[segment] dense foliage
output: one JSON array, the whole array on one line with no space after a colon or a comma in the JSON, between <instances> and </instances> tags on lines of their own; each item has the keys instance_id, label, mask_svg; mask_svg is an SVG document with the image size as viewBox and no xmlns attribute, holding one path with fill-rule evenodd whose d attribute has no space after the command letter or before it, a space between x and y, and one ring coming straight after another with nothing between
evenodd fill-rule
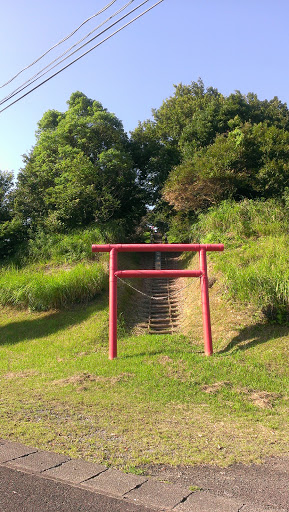
<instances>
[{"instance_id":1,"label":"dense foliage","mask_svg":"<svg viewBox=\"0 0 289 512\"><path fill-rule=\"evenodd\" d=\"M49 109L38 123L35 145L28 155L24 155L24 164L14 186L12 173L0 171L0 257L7 268L1 276L3 290L9 288L9 282L23 282L23 293L16 288L1 302L13 300L7 297L25 297L22 302L28 305L33 286L25 272L13 280L9 268L14 255L13 265L41 264L47 276L38 288L57 288L48 272L51 266L90 260L90 244L99 241L123 241L146 230L148 224L157 225L162 233L168 233L169 242L194 241L223 242L234 251L222 256L224 267L220 270L227 276L229 293L243 300L252 300L280 319L289 317L288 279L282 270L285 264L284 256L288 238L289 214L289 110L277 97L270 100L260 100L253 92L243 96L238 90L226 97L213 87L206 88L200 80L189 85L177 84L174 94L152 113L152 119L140 123L128 138L121 121L98 102L90 99L80 92L71 94L66 113ZM60 280L63 284L68 274L64 273ZM266 247L268 255L267 259L262 256Z\"/></svg>"},{"instance_id":2,"label":"dense foliage","mask_svg":"<svg viewBox=\"0 0 289 512\"><path fill-rule=\"evenodd\" d=\"M87 98L84 94L77 92L72 94L68 103L68 109L64 114L53 110L46 112L38 124L37 141L30 154L25 156L25 167L19 172L14 207L15 214L32 230L42 228L47 231L59 231L98 222L102 223L116 219L135 225L142 211L142 193L136 182L136 176L128 149L128 140L121 123L114 114L109 113L100 103Z\"/></svg>"},{"instance_id":3,"label":"dense foliage","mask_svg":"<svg viewBox=\"0 0 289 512\"><path fill-rule=\"evenodd\" d=\"M288 208L289 174L289 112L286 104L281 103L276 96L271 100L259 100L255 94L243 95L238 91L226 97L213 88L206 88L200 79L186 86L181 84L175 87L174 95L163 102L159 109L153 111L153 119L140 124L132 134L133 154L141 176L151 194L155 207L149 214L150 222L169 230L169 242L223 242L227 245L224 254L215 260L224 277L228 294L233 298L246 302L252 302L274 321L283 322L289 320L289 276L286 270L286 247L288 243L289 212Z\"/></svg>"},{"instance_id":4,"label":"dense foliage","mask_svg":"<svg viewBox=\"0 0 289 512\"><path fill-rule=\"evenodd\" d=\"M24 167L20 170L14 190L12 174L0 172L0 257L9 257L20 242L35 238L39 232L62 233L80 227L104 225L108 222L117 221L130 237L146 212L146 205L152 206L147 215L147 222L159 225L162 231L171 230L170 241L188 239L190 227L200 213L226 199L236 200L281 197L289 186L289 110L276 98L260 101L254 93L243 95L238 91L226 97L210 86L206 90L201 80L189 85L178 84L172 97L164 101L160 108L153 111L152 119L139 124L129 139L123 128L121 121L98 102L90 99L80 92L73 93L68 102L68 109L64 113L53 110L46 112L38 124L36 144L28 155L24 155Z\"/></svg>"},{"instance_id":5,"label":"dense foliage","mask_svg":"<svg viewBox=\"0 0 289 512\"><path fill-rule=\"evenodd\" d=\"M194 219L196 214L225 199L232 198L238 201L244 198L267 198L281 196L289 185L289 112L286 105L281 103L276 96L271 100L259 100L254 93L243 95L238 91L226 97L213 88L205 88L203 82L200 80L189 85L177 85L173 96L164 101L159 109L153 111L153 120L140 124L132 134L133 155L140 174L147 187L154 192L154 199L158 204L158 216L161 204L168 212L167 202L172 208L169 214L170 222L175 222L175 214L179 212L179 226L189 219Z\"/></svg>"},{"instance_id":6,"label":"dense foliage","mask_svg":"<svg viewBox=\"0 0 289 512\"><path fill-rule=\"evenodd\" d=\"M80 227L84 228L91 225L102 227L113 222L118 223L121 238L124 232L131 235L145 211L145 195L140 185L130 152L129 141L121 122L115 115L109 112L98 102L90 99L80 92L75 92L69 98L67 111L63 113L53 110L46 112L38 124L36 135L36 143L28 155L24 155L24 167L20 170L14 189L12 173L0 172L0 259L8 258L17 250L26 251L29 240L34 240L40 232L47 233L63 233Z\"/></svg>"},{"instance_id":7,"label":"dense foliage","mask_svg":"<svg viewBox=\"0 0 289 512\"><path fill-rule=\"evenodd\" d=\"M222 199L232 198L238 200L245 198L265 198L281 196L289 185L289 132L274 126L269 126L266 122L253 125L248 122L224 134L217 136L214 143L195 152L189 159L185 159L181 164L172 171L164 187L164 196L177 210L186 211L197 211L219 203Z\"/></svg>"}]
</instances>

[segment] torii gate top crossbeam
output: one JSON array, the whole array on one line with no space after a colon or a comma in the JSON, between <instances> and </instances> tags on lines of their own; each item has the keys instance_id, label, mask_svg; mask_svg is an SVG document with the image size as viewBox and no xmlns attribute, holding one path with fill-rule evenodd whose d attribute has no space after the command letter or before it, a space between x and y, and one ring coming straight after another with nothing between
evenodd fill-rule
<instances>
[{"instance_id":1,"label":"torii gate top crossbeam","mask_svg":"<svg viewBox=\"0 0 289 512\"><path fill-rule=\"evenodd\" d=\"M119 252L200 252L201 250L210 251L224 251L224 244L107 244L103 245L93 244L92 247L92 252L109 252L113 249L115 249Z\"/></svg>"}]
</instances>

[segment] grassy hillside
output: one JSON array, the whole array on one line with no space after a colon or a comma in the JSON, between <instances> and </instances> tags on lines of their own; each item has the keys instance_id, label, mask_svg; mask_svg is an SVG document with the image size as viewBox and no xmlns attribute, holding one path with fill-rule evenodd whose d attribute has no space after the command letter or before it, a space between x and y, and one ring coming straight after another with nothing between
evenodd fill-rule
<instances>
[{"instance_id":1,"label":"grassy hillside","mask_svg":"<svg viewBox=\"0 0 289 512\"><path fill-rule=\"evenodd\" d=\"M215 262L215 268L222 273L227 295L233 299L245 304L253 304L263 312L268 319L281 324L289 320L289 272L287 251L289 239L289 209L285 202L272 200L264 201L254 201L246 200L239 203L228 201L223 202L219 207L211 209L208 213L200 216L198 223L194 224L191 230L191 240L207 243L224 242L225 250L223 254L213 258Z\"/></svg>"}]
</instances>

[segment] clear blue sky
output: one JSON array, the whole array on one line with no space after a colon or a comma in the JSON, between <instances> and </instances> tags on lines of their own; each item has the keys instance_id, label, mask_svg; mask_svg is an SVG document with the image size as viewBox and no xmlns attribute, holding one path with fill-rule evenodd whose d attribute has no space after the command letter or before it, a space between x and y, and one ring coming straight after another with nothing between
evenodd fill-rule
<instances>
[{"instance_id":1,"label":"clear blue sky","mask_svg":"<svg viewBox=\"0 0 289 512\"><path fill-rule=\"evenodd\" d=\"M164 99L173 94L173 84L183 83L187 84L201 77L206 86L214 86L226 96L235 90L245 93L254 91L260 99L270 99L277 95L282 102L289 102L289 71L288 60L289 38L288 22L289 16L289 0L164 0L159 6L115 36L65 71L7 110L0 115L0 169L18 171L22 164L21 154L28 152L34 144L37 123L48 109L67 110L66 102L73 91L80 90L91 98L99 101L110 111L115 113L122 121L127 132L134 129L138 122L151 117L151 108L158 108ZM1 10L0 49L1 57L0 85L69 33L83 21L109 3L109 0L82 0L78 2L67 0L52 0L41 2L37 0L16 0L2 3ZM0 90L1 99L40 68L33 67L10 85ZM102 16L89 22L71 41L75 41L95 27L106 15ZM127 0L118 0L107 13L111 13L125 4ZM55 57L63 46L49 55ZM156 0L150 0L146 6L152 6ZM132 6L139 4L142 0L135 0ZM48 57L41 62L48 63Z\"/></svg>"}]
</instances>

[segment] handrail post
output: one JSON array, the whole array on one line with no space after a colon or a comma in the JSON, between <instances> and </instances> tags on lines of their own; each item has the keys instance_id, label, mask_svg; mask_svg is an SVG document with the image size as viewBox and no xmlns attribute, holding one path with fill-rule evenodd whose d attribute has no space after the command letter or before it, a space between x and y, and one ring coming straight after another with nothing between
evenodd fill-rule
<instances>
[{"instance_id":1,"label":"handrail post","mask_svg":"<svg viewBox=\"0 0 289 512\"><path fill-rule=\"evenodd\" d=\"M117 277L114 275L117 270L117 251L114 247L110 252L109 271L109 359L113 359L117 357Z\"/></svg>"},{"instance_id":2,"label":"handrail post","mask_svg":"<svg viewBox=\"0 0 289 512\"><path fill-rule=\"evenodd\" d=\"M203 321L204 343L205 355L213 355L212 336L211 330L210 311L209 301L208 280L207 271L206 250L201 249L199 254L200 262L200 270L202 271L202 275L200 279L201 283L201 291L202 311Z\"/></svg>"}]
</instances>

